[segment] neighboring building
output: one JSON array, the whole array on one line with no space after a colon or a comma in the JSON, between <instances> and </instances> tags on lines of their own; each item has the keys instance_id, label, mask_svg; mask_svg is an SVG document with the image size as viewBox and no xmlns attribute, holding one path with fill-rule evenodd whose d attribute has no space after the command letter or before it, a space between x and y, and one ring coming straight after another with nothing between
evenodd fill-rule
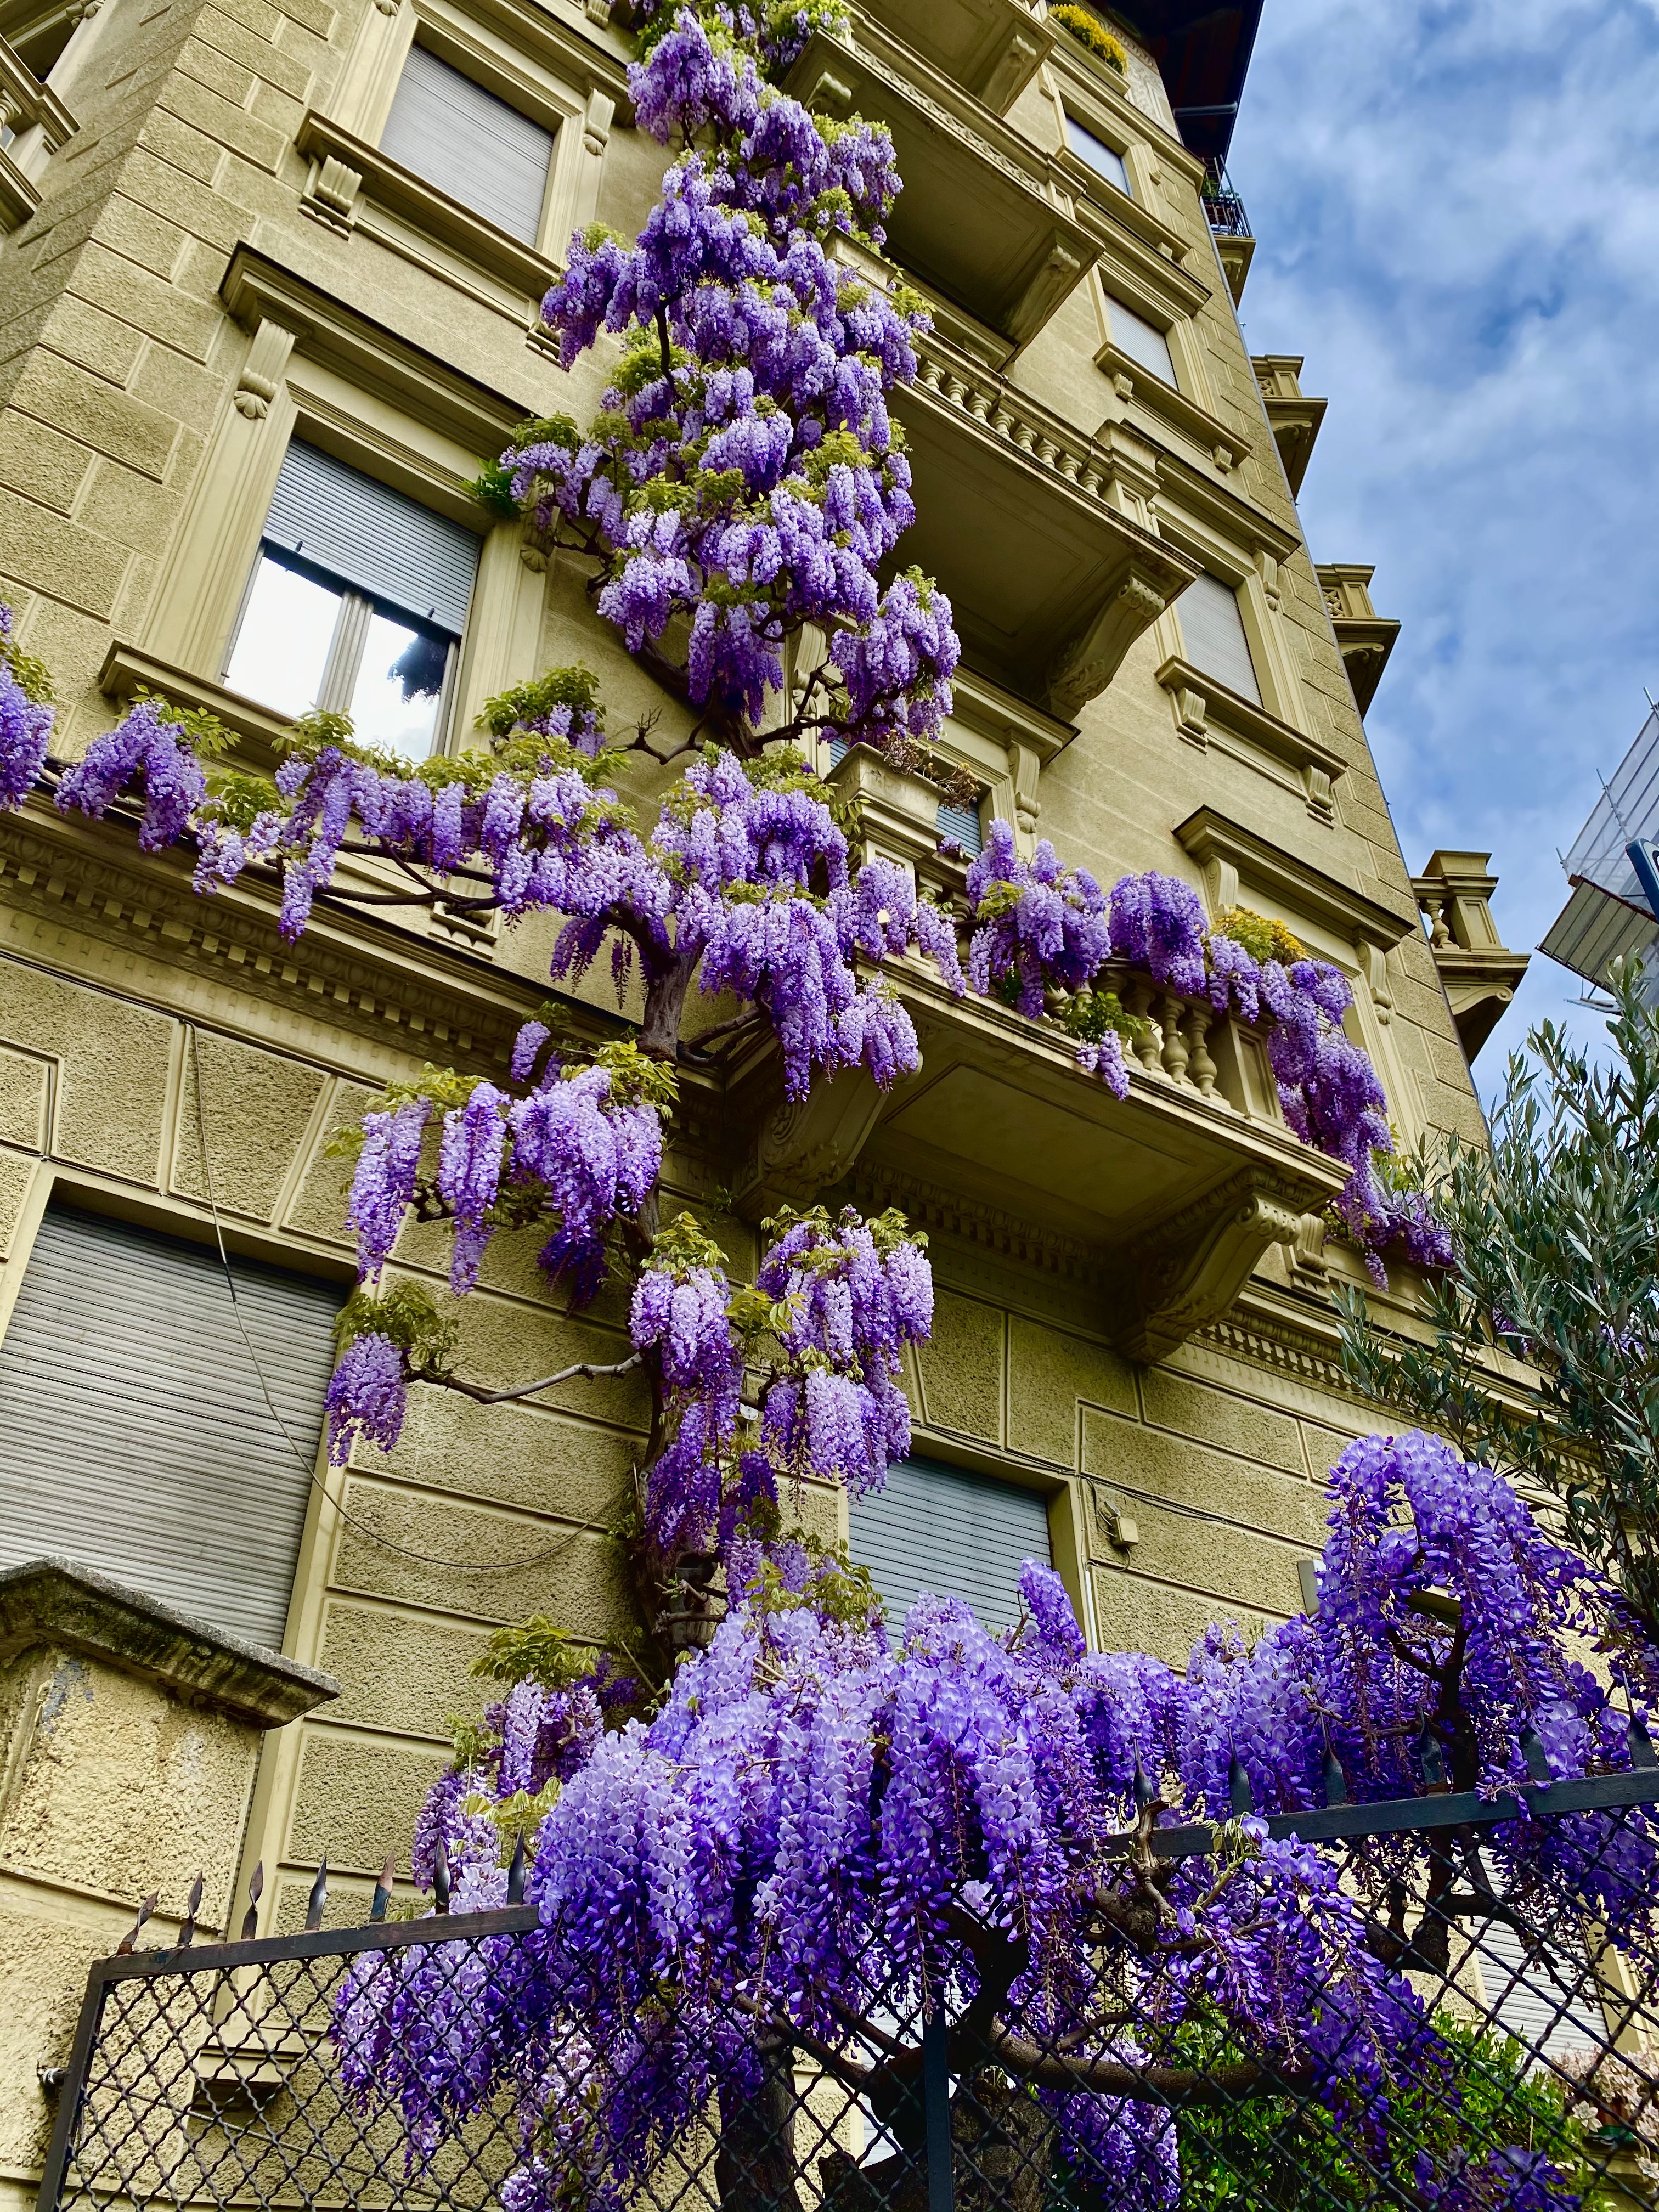
<instances>
[{"instance_id":1,"label":"neighboring building","mask_svg":"<svg viewBox=\"0 0 1659 2212\"><path fill-rule=\"evenodd\" d=\"M0 583L59 684L61 744L74 752L143 684L214 709L262 764L287 718L317 698L411 754L465 744L485 696L578 656L600 672L614 726L680 710L588 613L580 574L473 503L465 487L522 416L592 407L600 370L559 371L537 316L573 223L638 228L665 159L629 121L626 38L586 0L1 0ZM571 1385L534 1406L489 1408L420 1391L399 1451L331 1475L315 1457L331 1319L352 1272L331 1128L426 1060L493 1071L544 988L549 936L417 909L318 916L290 948L258 884L198 900L183 862L34 802L0 822L0 1564L61 1551L337 1676L339 1698L268 1739L241 1865L265 1863L267 1920L293 1923L325 1850L344 1916L410 1830L488 1626L543 1608L596 1640L625 1627L624 1582L608 1537L628 1503L641 1405L626 1384ZM1137 0L1126 80L1021 0L868 0L849 46L815 38L795 88L891 122L907 185L889 247L937 304L918 385L902 396L921 517L904 550L949 589L967 652L947 746L980 776L982 808L945 826L967 842L998 812L1102 878L1155 866L1276 917L1355 979L1355 1015L1404 1139L1483 1128L1462 1043L1370 758L1346 655L1388 650L1359 568L1315 570L1291 497L1318 423L1291 356L1251 365L1235 310L1249 227L1220 166L1258 9ZM1361 1273L1322 1220L1340 1172L1285 1128L1258 1041L1199 1004L1133 992L1154 1024L1121 1106L1053 1039L991 1004L953 1002L920 971L906 978L927 1066L883 1103L846 1085L786 1109L767 1070L688 1076L671 1182L711 1208L730 1192L732 1250L777 1195L901 1205L931 1235L939 1324L913 1375L918 1457L851 1532L896 1601L931 1577L995 1609L1022 1555L1048 1544L1097 1642L1180 1657L1213 1618L1285 1616L1323 1532L1320 1478L1370 1416L1341 1382L1329 1288ZM503 1387L617 1343L617 1304L572 1321L506 1239L462 1315L465 1360ZM933 825L871 806L867 834L951 888ZM236 1257L234 1309L213 1249L216 1210ZM112 1929L131 1900L100 1892L76 1908ZM430 1272L438 1243L413 1230L398 1260Z\"/></svg>"},{"instance_id":2,"label":"neighboring building","mask_svg":"<svg viewBox=\"0 0 1659 2212\"><path fill-rule=\"evenodd\" d=\"M1659 833L1659 709L1653 709L1611 780L1603 779L1601 792L1585 825L1562 860L1571 895L1539 948L1591 985L1601 984L1614 957L1642 957L1653 989L1659 989L1659 963L1653 957L1659 936L1659 874L1652 848Z\"/></svg>"}]
</instances>

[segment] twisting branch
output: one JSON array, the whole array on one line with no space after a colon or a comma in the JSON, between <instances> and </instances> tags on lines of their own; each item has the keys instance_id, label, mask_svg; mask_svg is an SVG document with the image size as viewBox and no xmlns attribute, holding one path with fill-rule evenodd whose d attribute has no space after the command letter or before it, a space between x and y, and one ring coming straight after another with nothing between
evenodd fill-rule
<instances>
[{"instance_id":1,"label":"twisting branch","mask_svg":"<svg viewBox=\"0 0 1659 2212\"><path fill-rule=\"evenodd\" d=\"M415 1370L414 1379L452 1390L487 1406L522 1400L573 1379L597 1380L621 1376L643 1365L643 1355L637 1352L617 1364L575 1363L546 1377L508 1389L490 1392L448 1373L425 1369Z\"/></svg>"}]
</instances>

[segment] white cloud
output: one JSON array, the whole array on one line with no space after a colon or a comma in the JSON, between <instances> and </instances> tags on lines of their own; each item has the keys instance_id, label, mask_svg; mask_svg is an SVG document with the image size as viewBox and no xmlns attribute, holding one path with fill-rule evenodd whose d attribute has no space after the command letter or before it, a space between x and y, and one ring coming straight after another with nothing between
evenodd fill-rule
<instances>
[{"instance_id":1,"label":"white cloud","mask_svg":"<svg viewBox=\"0 0 1659 2212\"><path fill-rule=\"evenodd\" d=\"M1498 917L1509 943L1535 944L1565 896L1555 851L1570 842L1645 714L1644 684L1659 690L1659 532L1655 527L1659 399L1659 9L1653 0L1446 0L1360 5L1344 0L1267 0L1231 165L1259 241L1243 316L1252 351L1304 354L1304 387L1332 400L1301 503L1315 558L1375 562L1376 604L1406 625L1368 726L1410 866L1437 846L1491 848L1502 881ZM1528 1021L1565 1011L1586 1036L1600 1026L1574 1009L1576 981L1539 955L1522 994L1480 1063L1486 1088Z\"/></svg>"}]
</instances>

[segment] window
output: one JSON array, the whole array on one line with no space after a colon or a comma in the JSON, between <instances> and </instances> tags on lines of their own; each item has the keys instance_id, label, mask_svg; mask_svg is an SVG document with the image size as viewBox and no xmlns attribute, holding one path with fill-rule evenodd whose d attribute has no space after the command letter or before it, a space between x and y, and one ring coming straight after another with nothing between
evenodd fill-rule
<instances>
[{"instance_id":1,"label":"window","mask_svg":"<svg viewBox=\"0 0 1659 2212\"><path fill-rule=\"evenodd\" d=\"M1210 573L1200 574L1179 598L1177 611L1188 659L1197 668L1221 680L1229 689L1260 706L1261 693L1234 587Z\"/></svg>"},{"instance_id":2,"label":"window","mask_svg":"<svg viewBox=\"0 0 1659 2212\"><path fill-rule=\"evenodd\" d=\"M42 1219L0 1352L0 1565L15 1565L48 1553L64 1555L263 1645L279 1647L283 1637L333 1354L331 1330L343 1294L338 1286L236 1258L236 1306L215 1250L54 1204ZM239 1310L258 1357L257 1372L236 1318Z\"/></svg>"},{"instance_id":3,"label":"window","mask_svg":"<svg viewBox=\"0 0 1659 2212\"><path fill-rule=\"evenodd\" d=\"M1163 381L1173 386L1177 383L1166 333L1111 295L1106 295L1111 339L1119 350Z\"/></svg>"},{"instance_id":4,"label":"window","mask_svg":"<svg viewBox=\"0 0 1659 2212\"><path fill-rule=\"evenodd\" d=\"M417 760L431 752L439 737L481 549L478 536L307 444L295 440L285 454L225 676L228 686L281 713L296 716L317 707L349 714L356 736Z\"/></svg>"},{"instance_id":5,"label":"window","mask_svg":"<svg viewBox=\"0 0 1659 2212\"><path fill-rule=\"evenodd\" d=\"M850 1551L854 1560L867 1566L896 1628L921 1591L964 1598L986 1628L996 1632L1012 1626L1018 1616L1019 1568L1028 1558L1046 1565L1051 1560L1046 1499L1038 1492L922 1458L913 1457L888 1469L884 1489L854 1502L850 1510Z\"/></svg>"},{"instance_id":6,"label":"window","mask_svg":"<svg viewBox=\"0 0 1659 2212\"><path fill-rule=\"evenodd\" d=\"M554 143L552 133L419 45L411 46L381 140L381 152L526 245L536 246L539 235Z\"/></svg>"},{"instance_id":7,"label":"window","mask_svg":"<svg viewBox=\"0 0 1659 2212\"><path fill-rule=\"evenodd\" d=\"M1066 118L1066 139L1071 150L1097 173L1126 196L1132 196L1127 166L1121 155L1068 113Z\"/></svg>"},{"instance_id":8,"label":"window","mask_svg":"<svg viewBox=\"0 0 1659 2212\"><path fill-rule=\"evenodd\" d=\"M941 842L949 842L959 846L970 858L977 857L983 848L983 830L978 807L949 805L941 800L937 815L937 834ZM833 737L828 742L828 767L831 770L845 756L849 748L843 738Z\"/></svg>"}]
</instances>

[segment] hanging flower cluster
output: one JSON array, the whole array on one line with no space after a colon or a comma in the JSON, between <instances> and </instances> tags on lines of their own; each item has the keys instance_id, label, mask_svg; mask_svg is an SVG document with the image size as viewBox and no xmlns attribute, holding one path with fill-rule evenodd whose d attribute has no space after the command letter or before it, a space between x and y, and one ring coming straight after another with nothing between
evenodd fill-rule
<instances>
[{"instance_id":1,"label":"hanging flower cluster","mask_svg":"<svg viewBox=\"0 0 1659 2212\"><path fill-rule=\"evenodd\" d=\"M33 787L45 764L50 737L55 718L50 681L43 664L20 650L15 643L13 611L7 603L0 599L0 806L17 806Z\"/></svg>"},{"instance_id":2,"label":"hanging flower cluster","mask_svg":"<svg viewBox=\"0 0 1659 2212\"><path fill-rule=\"evenodd\" d=\"M568 417L532 424L500 464L514 497L546 532L557 526L602 560L599 611L620 629L632 653L657 644L677 616L690 623L684 673L691 698L759 722L766 696L784 685L786 649L807 623L830 636L830 659L811 689L837 692L834 724L849 741L927 740L950 711L949 680L959 653L947 600L926 578L907 572L882 590L877 574L914 518L909 470L885 395L915 374L915 336L927 325L921 302L836 255L836 240L862 237L875 244L899 185L885 130L819 119L765 81L804 40L812 14L803 9L757 37L747 9L653 9L630 82L637 121L657 138L684 147L641 234L632 244L599 227L578 236L542 311L568 368L607 330L623 339L622 356L597 419L585 434Z\"/></svg>"},{"instance_id":3,"label":"hanging flower cluster","mask_svg":"<svg viewBox=\"0 0 1659 2212\"><path fill-rule=\"evenodd\" d=\"M731 1589L742 1588L759 1570L781 1524L781 1506L809 1480L833 1482L854 1497L883 1486L889 1466L908 1454L909 1406L899 1382L902 1347L926 1338L931 1328L933 1290L921 1238L890 1212L865 1222L848 1208L837 1219L819 1209L768 1224L774 1240L763 1254L753 1285L733 1290L719 1249L688 1214L659 1235L635 1291L630 1322L633 1341L655 1361L672 1435L648 1471L645 1528L653 1555L665 1560L719 1543ZM758 1375L753 1413L742 1403L746 1369Z\"/></svg>"},{"instance_id":4,"label":"hanging flower cluster","mask_svg":"<svg viewBox=\"0 0 1659 2212\"><path fill-rule=\"evenodd\" d=\"M605 2055L592 2142L624 2197L667 2143L755 2078L754 2020L770 2013L834 2042L852 2020L888 2018L939 1964L953 1909L1028 1947L1000 2012L1008 2030L1042 2043L1063 2033L1079 2064L1130 2055L1086 2014L1104 1949L1153 1992L1142 2030L1170 2048L1188 2020L1266 2054L1372 2145L1385 2144L1389 2095L1426 2069L1449 2071L1447 2052L1410 1982L1369 1942L1364 1900L1312 1847L1267 1840L1259 1818L1245 1821L1224 1881L1201 1860L1186 1861L1170 1883L1167 1926L1136 1926L1130 1874L1105 1847L1134 1821L1138 1784L1182 1814L1224 1819L1241 1771L1263 1813L1323 1803L1323 1759L1335 1759L1354 1799L1421 1791L1433 1742L1458 1786L1491 1790L1526 1778L1520 1737L1533 1729L1557 1778L1629 1764L1626 1715L1570 1650L1577 1637L1599 1637L1615 1685L1638 1714L1652 1711L1659 1667L1610 1587L1546 1537L1504 1484L1425 1436L1356 1445L1337 1464L1318 1611L1245 1647L1212 1634L1194 1650L1185 1681L1143 1655L1090 1656L1053 1571L1027 1564L1020 1625L995 1638L958 1601L921 1597L896 1644L872 1610L758 1595L726 1620L707 1655L682 1668L658 1717L597 1735L539 1826L530 1887L548 1936L513 1999L520 2029L550 2061L530 2093L532 2116L561 2101L564 2038ZM1591 1913L1620 1942L1653 1930L1659 1844L1646 1825L1584 1817L1494 1828L1489 1844L1507 1895L1568 1927ZM350 2032L376 2054L356 2078L416 2110L441 2106L454 2123L500 2086L495 2064L467 2073L496 2043L483 2011L453 2024L437 2070L365 2025L419 2007L422 1968L364 1966L351 1994ZM1172 2150L1158 2110L1085 2092L1055 2112L1068 2145L1141 2181L1128 2203L1166 2212ZM457 1859L471 1854L477 1898L496 1894L504 1841L446 1815ZM555 2126L539 2129L525 2203L550 2203L566 2183Z\"/></svg>"}]
</instances>

